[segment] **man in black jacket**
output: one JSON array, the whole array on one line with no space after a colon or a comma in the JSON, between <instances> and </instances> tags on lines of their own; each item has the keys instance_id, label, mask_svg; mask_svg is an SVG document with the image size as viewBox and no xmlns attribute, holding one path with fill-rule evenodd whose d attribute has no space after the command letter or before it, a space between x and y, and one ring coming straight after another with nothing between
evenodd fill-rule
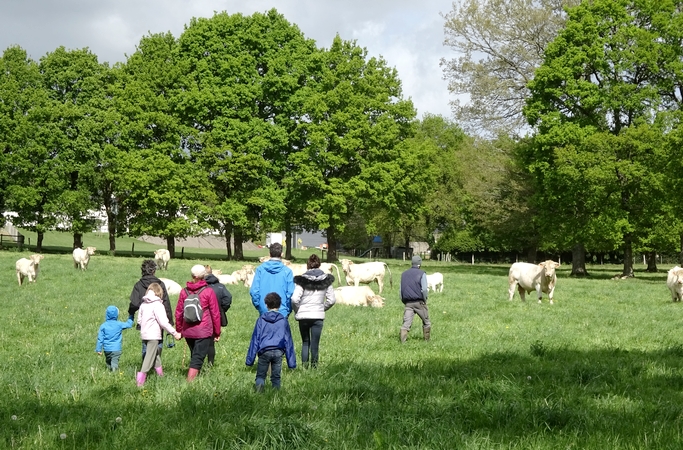
<instances>
[{"instance_id":1,"label":"man in black jacket","mask_svg":"<svg viewBox=\"0 0 683 450\"><path fill-rule=\"evenodd\" d=\"M142 298L147 292L149 286L153 283L157 283L161 285L163 292L162 299L162 303L165 309L170 324L174 326L174 318L173 311L166 288L163 282L155 276L157 266L154 260L143 260L141 267L141 278L134 286L130 297L130 301L128 311L129 315L135 315L143 301ZM146 346L143 342L142 349L142 356L143 362L146 352ZM163 347L163 333L162 338L159 343L159 356ZM137 328L139 331L139 323Z\"/></svg>"},{"instance_id":2,"label":"man in black jacket","mask_svg":"<svg viewBox=\"0 0 683 450\"><path fill-rule=\"evenodd\" d=\"M429 317L427 305L428 287L426 277L426 273L420 269L422 261L418 255L412 257L411 264L411 268L402 273L399 295L405 306L403 322L400 332L400 340L403 344L406 340L415 314L419 316L423 323L423 336L426 341L430 340L431 323Z\"/></svg>"},{"instance_id":3,"label":"man in black jacket","mask_svg":"<svg viewBox=\"0 0 683 450\"><path fill-rule=\"evenodd\" d=\"M206 274L204 279L208 285L214 292L217 298L220 309L221 323L221 327L227 326L228 322L226 314L227 310L230 308L232 301L232 295L222 283L220 283L217 277L213 275L211 267L207 264L206 269ZM209 350L207 355L209 364L213 366L215 358L215 342L211 341Z\"/></svg>"}]
</instances>

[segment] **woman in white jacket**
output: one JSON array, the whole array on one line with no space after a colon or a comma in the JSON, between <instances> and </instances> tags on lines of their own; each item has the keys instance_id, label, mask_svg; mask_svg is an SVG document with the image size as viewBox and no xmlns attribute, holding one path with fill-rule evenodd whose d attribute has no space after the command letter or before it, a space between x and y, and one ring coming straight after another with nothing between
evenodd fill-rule
<instances>
[{"instance_id":1,"label":"woman in white jacket","mask_svg":"<svg viewBox=\"0 0 683 450\"><path fill-rule=\"evenodd\" d=\"M334 305L335 299L333 283L335 277L320 270L321 261L317 255L313 254L307 260L307 271L302 275L294 277L295 288L291 299L293 308L295 312L295 318L298 322L302 340L301 358L304 367L308 367L310 350L310 364L313 368L317 367L319 352L319 345L326 311Z\"/></svg>"},{"instance_id":2,"label":"woman in white jacket","mask_svg":"<svg viewBox=\"0 0 683 450\"><path fill-rule=\"evenodd\" d=\"M175 339L180 339L181 335L176 330L169 322L161 297L163 293L163 289L159 283L152 283L148 288L147 292L143 297L139 310L138 321L140 328L142 342L146 345L146 351L140 372L137 373L136 380L138 386L142 386L146 380L147 373L154 367L159 376L163 376L163 371L158 346L162 338L162 328L174 336Z\"/></svg>"}]
</instances>

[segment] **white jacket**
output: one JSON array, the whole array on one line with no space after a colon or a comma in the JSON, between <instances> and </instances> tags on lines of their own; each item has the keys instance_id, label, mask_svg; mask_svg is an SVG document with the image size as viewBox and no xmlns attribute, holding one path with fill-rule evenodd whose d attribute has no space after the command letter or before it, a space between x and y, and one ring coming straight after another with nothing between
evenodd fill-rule
<instances>
[{"instance_id":1,"label":"white jacket","mask_svg":"<svg viewBox=\"0 0 683 450\"><path fill-rule=\"evenodd\" d=\"M143 297L143 301L139 308L138 319L138 323L140 326L141 340L162 340L162 328L171 334L175 334L176 330L170 323L167 317L166 311L160 298L154 295L152 291L148 291Z\"/></svg>"},{"instance_id":2,"label":"white jacket","mask_svg":"<svg viewBox=\"0 0 683 450\"><path fill-rule=\"evenodd\" d=\"M325 312L335 304L334 284L334 278L331 274L327 274L319 269L311 269L302 275L294 277L295 288L292 297L292 305L295 315L295 320L310 319L325 319Z\"/></svg>"}]
</instances>

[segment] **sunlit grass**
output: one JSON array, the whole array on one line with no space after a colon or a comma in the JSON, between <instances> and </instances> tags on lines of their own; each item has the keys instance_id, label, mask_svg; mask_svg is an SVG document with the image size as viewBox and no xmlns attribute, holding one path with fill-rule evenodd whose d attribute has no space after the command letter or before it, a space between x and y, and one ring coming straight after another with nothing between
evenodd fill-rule
<instances>
[{"instance_id":1,"label":"sunlit grass","mask_svg":"<svg viewBox=\"0 0 683 450\"><path fill-rule=\"evenodd\" d=\"M659 274L638 273L636 280L609 280L620 268L616 266L594 266L589 279L569 279L566 270L560 270L555 304L507 300L507 267L458 265L425 261L425 270L445 273L445 293L430 296L429 305L433 326L431 342L423 342L418 317L406 344L400 345L397 338L403 311L395 287L407 263L390 261L394 279L394 289L386 292L387 306L381 309L335 306L325 319L318 370L284 370L281 392L253 393L254 371L243 365L256 314L244 286L230 286L235 299L229 314L230 323L217 346L216 367L205 370L192 385L184 382L189 358L183 342L163 352L165 378L150 376L142 390L135 386L134 375L140 364L139 332L124 331L124 351L118 373L107 373L103 359L94 353L97 330L107 305L114 304L125 314L132 286L138 278L141 259L94 255L86 273L73 268L70 255L48 254L42 262L38 283L17 287L13 263L30 252L0 252L4 312L0 329L0 378L4 393L0 407L0 445L5 448L39 449L84 448L120 449L137 448L324 448L337 449L382 448L546 449L569 448L593 449L679 448L683 447L683 336L681 328L682 305L672 303L665 285L664 267ZM175 260L161 276L185 283L195 259ZM220 261L223 271L235 270L243 263ZM290 321L298 351L298 327L292 317Z\"/></svg>"}]
</instances>

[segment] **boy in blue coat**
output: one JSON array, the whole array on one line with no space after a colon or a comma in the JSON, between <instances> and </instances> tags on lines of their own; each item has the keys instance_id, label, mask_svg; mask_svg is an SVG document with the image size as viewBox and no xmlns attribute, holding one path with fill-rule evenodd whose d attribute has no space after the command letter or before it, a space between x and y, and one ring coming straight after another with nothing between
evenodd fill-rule
<instances>
[{"instance_id":1,"label":"boy in blue coat","mask_svg":"<svg viewBox=\"0 0 683 450\"><path fill-rule=\"evenodd\" d=\"M119 309L112 305L107 307L105 315L105 322L99 328L98 337L95 351L100 355L104 351L107 368L113 371L118 370L118 365L119 359L122 353L122 330L133 327L133 315L129 315L127 322L118 321Z\"/></svg>"},{"instance_id":2,"label":"boy in blue coat","mask_svg":"<svg viewBox=\"0 0 683 450\"><path fill-rule=\"evenodd\" d=\"M252 367L258 354L258 361L255 388L256 392L263 392L265 381L269 365L271 369L271 381L273 388L279 389L281 384L282 357L286 354L287 364L290 369L296 368L296 359L290 327L286 317L277 311L281 308L281 298L279 294L272 292L265 296L265 301L268 311L261 315L255 325L246 359L246 365Z\"/></svg>"}]
</instances>

